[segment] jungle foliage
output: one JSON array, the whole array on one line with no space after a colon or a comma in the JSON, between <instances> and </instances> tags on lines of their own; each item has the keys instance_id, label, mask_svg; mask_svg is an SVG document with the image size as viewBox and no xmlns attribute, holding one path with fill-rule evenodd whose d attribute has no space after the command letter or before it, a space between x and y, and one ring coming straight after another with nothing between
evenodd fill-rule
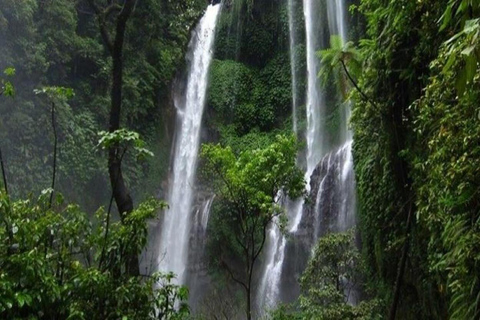
<instances>
[{"instance_id":1,"label":"jungle foliage","mask_svg":"<svg viewBox=\"0 0 480 320\"><path fill-rule=\"evenodd\" d=\"M93 151L96 141L96 132L107 129L108 125L112 60L104 46L97 24L97 18L92 8L86 0L25 1L3 0L0 10L0 70L15 67L16 75L7 79L16 87L16 99L0 103L0 136L11 175L11 195L20 196L40 192L49 179L48 167L52 159L51 131L48 126L50 105L48 100L34 94L32 90L47 86L66 86L74 89L76 94L69 104L58 108L59 160L59 188L67 198L77 201L92 211L109 196L103 187L107 181L105 155ZM150 185L149 177L154 173L157 178L164 176L167 166L170 140L169 128L173 122L173 115L170 96L170 85L177 71L182 66L190 29L205 8L204 0L176 1L157 1L138 1L134 14L127 25L124 53L124 70L122 126L141 133L161 160L139 164L129 157L124 160L128 164L126 179L135 196L141 198L145 188L140 187ZM110 21L107 25L108 32L114 27Z\"/></svg>"},{"instance_id":2,"label":"jungle foliage","mask_svg":"<svg viewBox=\"0 0 480 320\"><path fill-rule=\"evenodd\" d=\"M362 70L349 69L358 85L351 93L355 101L351 123L354 130L354 158L360 204L360 230L369 273L368 280L378 288L378 296L386 298L391 319L478 319L480 315L480 300L478 244L479 234L479 211L478 198L480 174L477 163L479 134L478 128L479 66L479 27L480 8L478 1L462 0L428 1L391 1L363 0L353 8L365 20L365 33L357 48L363 59Z\"/></svg>"},{"instance_id":3,"label":"jungle foliage","mask_svg":"<svg viewBox=\"0 0 480 320\"><path fill-rule=\"evenodd\" d=\"M157 200L148 200L124 212L117 200L120 216L114 218L112 203L120 180L111 176L112 192L107 187L104 155L96 149L108 149L119 167L126 162L128 182L134 189L149 170L135 160L152 155L138 133L124 128L137 128L148 137L158 139L156 134L168 124L169 86L181 64L190 29L204 8L201 1L174 3L167 1L111 2L108 10L100 14L94 1L8 1L3 1L0 10L0 67L6 68L1 80L0 122L2 185L0 193L1 240L0 253L0 317L11 319L179 319L188 316L187 289L173 284L174 274L139 274L138 259L147 243L147 220L152 220L166 204ZM73 202L78 201L85 208L109 200L108 210L100 209L94 214L86 214ZM105 37L114 28L122 39L118 50L114 51ZM38 200L32 196L50 181L52 187L42 191ZM105 133L106 119L117 118ZM163 148L168 144L168 135L159 138ZM144 26L145 19L155 19L147 31ZM118 107L117 113L108 108L109 102ZM69 200L65 201L58 190L64 190ZM103 19L118 11L112 20ZM68 89L53 84L71 85ZM160 162L161 171L168 167Z\"/></svg>"},{"instance_id":4,"label":"jungle foliage","mask_svg":"<svg viewBox=\"0 0 480 320\"><path fill-rule=\"evenodd\" d=\"M67 203L61 195L57 193L54 205L50 208L49 199L53 190L47 189L37 198L30 197L24 200L12 201L4 191L0 192L0 214L2 218L2 227L0 231L0 317L7 319L174 319L188 315L188 308L185 303L188 291L171 283L173 274L157 274L132 277L126 272L125 265L128 257L132 254L139 255L145 246L147 237L147 220L155 217L158 209L166 205L156 200L150 200L143 203L130 214L122 223L118 222L112 223L108 233L107 214L103 209L97 210L94 221L80 210L78 205ZM180 308L173 308L178 301Z\"/></svg>"},{"instance_id":5,"label":"jungle foliage","mask_svg":"<svg viewBox=\"0 0 480 320\"><path fill-rule=\"evenodd\" d=\"M480 319L480 162L480 108L480 3L476 0L351 0L350 41L343 46L334 35L330 48L317 53L328 92L339 89L344 99L353 99L351 124L354 134L353 152L359 203L359 232L362 247L359 253L350 234L329 235L321 239L302 279L302 295L295 305L274 311L274 319L371 319L380 318L401 319ZM139 206L121 223L113 221L105 238L109 212L99 210L95 218L84 215L110 199L106 156L97 149L99 131L108 129L112 60L99 31L98 19L86 0L0 0L0 70L7 70L0 77L0 157L5 164L9 195L0 194L0 317L10 318L115 319L124 317L145 319L160 311L175 317L185 315L185 306L177 314L171 310L175 300L186 299L186 291L171 284L172 275L132 278L125 273L125 256L140 252L146 242L146 221L160 204L151 200ZM242 230L252 230L254 240L247 244L259 250L263 230L252 228L254 219L263 227L282 211L274 204L278 186L271 187L272 178L292 175L297 188L300 175L294 169L293 142L288 137L291 130L291 71L288 53L288 19L285 1L253 0L225 0L219 21L207 99L206 136L222 146L206 145L201 169L217 177L210 186L221 195L214 206L209 227L210 255L214 272L235 273L247 290L245 276L254 272L251 257L242 254ZM170 97L170 85L182 64L190 30L206 5L204 0L172 1L141 0L127 26L124 53L123 109L120 121L123 131L102 132L102 146L130 139L129 149L138 148L138 153L125 154L125 180L136 198L166 175L174 114ZM54 158L51 119L51 97L33 91L54 86L70 86L76 94L68 101L57 101L55 106L58 135L58 185L68 202L59 197L51 208L47 203L52 190L41 192L51 181L51 164ZM357 279L365 301L354 307L346 303L341 280ZM157 156L156 161L137 162L136 155L149 155L134 130L140 133ZM300 75L296 90L300 93L298 115L304 114L305 77ZM304 29L298 29L297 57L304 55ZM332 95L328 119L334 119L338 95ZM305 75L304 59L299 58L296 73ZM166 285L158 289L152 284L159 279ZM114 23L107 18L106 27L111 33ZM299 7L296 20L301 21L303 13ZM298 131L304 130L300 115Z\"/></svg>"}]
</instances>

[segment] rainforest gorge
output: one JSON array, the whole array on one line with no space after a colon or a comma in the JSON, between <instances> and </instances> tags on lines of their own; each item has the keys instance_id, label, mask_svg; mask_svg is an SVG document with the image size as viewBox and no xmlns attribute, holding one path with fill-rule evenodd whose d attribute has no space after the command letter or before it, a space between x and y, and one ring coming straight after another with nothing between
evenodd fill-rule
<instances>
[{"instance_id":1,"label":"rainforest gorge","mask_svg":"<svg viewBox=\"0 0 480 320\"><path fill-rule=\"evenodd\" d=\"M480 1L474 0L145 0L0 0L0 319L398 319L480 319Z\"/></svg>"}]
</instances>

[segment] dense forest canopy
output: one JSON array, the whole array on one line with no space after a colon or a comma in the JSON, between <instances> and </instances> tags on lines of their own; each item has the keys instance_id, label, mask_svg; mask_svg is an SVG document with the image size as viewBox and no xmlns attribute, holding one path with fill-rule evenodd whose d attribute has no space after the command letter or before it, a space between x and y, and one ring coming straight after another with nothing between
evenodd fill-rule
<instances>
[{"instance_id":1,"label":"dense forest canopy","mask_svg":"<svg viewBox=\"0 0 480 320\"><path fill-rule=\"evenodd\" d=\"M174 96L189 78L190 38L203 36L194 32L210 1L201 0L74 0L0 0L0 236L0 318L11 319L323 319L480 319L480 107L480 2L475 0L341 0L347 30L343 39L328 22L331 0L225 0L212 2L222 6L216 24L202 126L195 200L210 199L202 244L191 244L203 258L189 268L202 275L202 286L195 288L195 282L178 283L173 272L143 269L153 237L169 204L165 202L172 181L173 153L181 111ZM351 146L355 183L356 228L340 232L325 228L319 237L296 237L291 228L293 204L304 202L307 214L317 207L318 194L336 156L348 149L338 149L347 135L353 135ZM283 304L257 307L254 301L268 257L264 249L275 229L294 265L287 268L295 283L286 289ZM312 60L325 107L322 115L324 155L309 177L303 177L308 166L309 86ZM307 4L314 3L312 15L320 27L313 36L319 44L312 57L309 47ZM308 220L299 222L300 230L308 230ZM194 203L192 210L200 212L203 204ZM347 131L345 110L351 110Z\"/></svg>"}]
</instances>

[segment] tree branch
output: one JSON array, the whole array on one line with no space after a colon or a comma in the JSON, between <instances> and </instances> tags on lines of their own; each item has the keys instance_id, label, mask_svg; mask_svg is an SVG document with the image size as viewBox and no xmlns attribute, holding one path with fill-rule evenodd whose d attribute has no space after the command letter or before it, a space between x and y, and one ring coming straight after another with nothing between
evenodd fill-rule
<instances>
[{"instance_id":1,"label":"tree branch","mask_svg":"<svg viewBox=\"0 0 480 320\"><path fill-rule=\"evenodd\" d=\"M264 245L266 241L266 230L268 225L271 221L271 219L268 219L270 220L263 225L263 231L262 229L263 235L262 242L256 253L254 257L254 259L258 259L257 258L260 254L263 249Z\"/></svg>"},{"instance_id":2,"label":"tree branch","mask_svg":"<svg viewBox=\"0 0 480 320\"><path fill-rule=\"evenodd\" d=\"M116 11L121 11L123 7L115 3L113 3L106 8L104 10L102 13L104 20L110 16L110 14L114 13Z\"/></svg>"},{"instance_id":3,"label":"tree branch","mask_svg":"<svg viewBox=\"0 0 480 320\"><path fill-rule=\"evenodd\" d=\"M99 27L102 38L110 54L113 54L113 42L112 42L109 34L106 27L106 19L107 15L105 15L106 9L102 11L102 10L97 4L96 6L95 0L87 0L88 3L94 11L97 17ZM108 13L109 14L114 10L110 9ZM113 6L109 6L107 9L111 7Z\"/></svg>"},{"instance_id":4,"label":"tree branch","mask_svg":"<svg viewBox=\"0 0 480 320\"><path fill-rule=\"evenodd\" d=\"M349 80L356 89L366 101L371 103L374 107L376 107L376 103L367 96L359 87L353 78L350 74L343 60L344 59L340 59L343 69L347 76Z\"/></svg>"},{"instance_id":5,"label":"tree branch","mask_svg":"<svg viewBox=\"0 0 480 320\"><path fill-rule=\"evenodd\" d=\"M232 280L233 280L239 284L246 290L248 291L246 284L237 278L236 278L226 262L223 261L223 259L221 260L222 266L223 264L225 268L229 274Z\"/></svg>"},{"instance_id":6,"label":"tree branch","mask_svg":"<svg viewBox=\"0 0 480 320\"><path fill-rule=\"evenodd\" d=\"M234 204L235 204L236 210L241 220L240 226L241 228L242 233L246 233L243 227L243 213L238 209L242 207L235 196L233 189L228 181L216 164L212 162L213 166L213 167L217 174L221 179L226 186L229 194L232 199Z\"/></svg>"}]
</instances>

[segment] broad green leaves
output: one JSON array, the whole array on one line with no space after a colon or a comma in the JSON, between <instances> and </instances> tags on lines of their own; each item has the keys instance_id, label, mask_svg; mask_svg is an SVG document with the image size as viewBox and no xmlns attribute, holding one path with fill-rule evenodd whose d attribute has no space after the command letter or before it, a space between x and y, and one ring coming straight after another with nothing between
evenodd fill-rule
<instances>
[{"instance_id":1,"label":"broad green leaves","mask_svg":"<svg viewBox=\"0 0 480 320\"><path fill-rule=\"evenodd\" d=\"M103 149L109 149L113 147L121 147L125 150L132 146L136 152L136 157L140 160L144 159L148 157L153 157L154 155L151 151L145 148L146 143L140 137L139 133L125 129L120 129L113 132L109 132L103 131L99 132L100 139L99 140L97 146Z\"/></svg>"},{"instance_id":2,"label":"broad green leaves","mask_svg":"<svg viewBox=\"0 0 480 320\"><path fill-rule=\"evenodd\" d=\"M330 48L318 51L317 55L321 60L321 68L318 75L324 85L327 85L333 78L335 83L338 87L343 96L344 100L348 98L350 87L347 80L344 68L348 68L348 72L353 76L357 77L360 75L362 68L362 58L359 51L355 48L354 43L350 41L344 44L343 41L339 35L332 35L330 38Z\"/></svg>"},{"instance_id":3,"label":"broad green leaves","mask_svg":"<svg viewBox=\"0 0 480 320\"><path fill-rule=\"evenodd\" d=\"M438 21L440 28L439 30L442 31L451 25L455 29L459 27L463 27L467 20L471 18L472 14L478 13L480 9L480 4L475 0L449 0L449 1L443 14Z\"/></svg>"},{"instance_id":4,"label":"broad green leaves","mask_svg":"<svg viewBox=\"0 0 480 320\"><path fill-rule=\"evenodd\" d=\"M458 65L458 60L462 60L463 64L456 71L456 81L455 86L459 96L462 96L465 92L467 85L471 85L477 70L477 66L480 61L480 18L468 20L466 21L463 30L456 34L445 43L448 59L442 70L443 74L449 72L454 64Z\"/></svg>"}]
</instances>

